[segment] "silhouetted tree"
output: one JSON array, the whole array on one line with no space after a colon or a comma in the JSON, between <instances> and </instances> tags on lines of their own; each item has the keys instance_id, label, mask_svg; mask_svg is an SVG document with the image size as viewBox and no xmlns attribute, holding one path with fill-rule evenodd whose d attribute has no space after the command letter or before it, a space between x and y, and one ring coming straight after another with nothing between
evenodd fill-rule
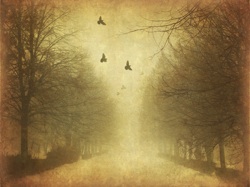
<instances>
[{"instance_id":1,"label":"silhouetted tree","mask_svg":"<svg viewBox=\"0 0 250 187\"><path fill-rule=\"evenodd\" d=\"M165 38L161 37L164 41L161 50L162 52L167 45L172 47L173 58L164 56L161 60L165 61L167 68L163 70L163 76L159 80L160 84L159 91L166 98L171 100L176 112L180 114L180 123L188 128L196 143L205 147L208 161L213 157L208 153L218 144L220 148L220 159L222 168L226 168L224 150L224 144L233 140L240 139L243 146L244 160L244 170L246 174L248 173L249 157L249 124L247 120L249 115L245 112L249 110L249 93L248 89L249 83L249 61L247 58L247 52L249 48L249 4L245 1L221 1L217 3L201 3L191 4L177 13L173 13L171 19L159 20L152 20L152 24L130 32L140 31L141 30L156 33L164 33ZM176 37L173 43L171 42L172 36Z\"/></svg>"},{"instance_id":2,"label":"silhouetted tree","mask_svg":"<svg viewBox=\"0 0 250 187\"><path fill-rule=\"evenodd\" d=\"M38 141L43 142L46 153L49 146L57 146L61 144L72 145L72 137L76 137L77 141L84 136L91 135L95 131L102 129L110 130L111 117L112 105L108 99L104 84L95 78L92 67L88 64L86 55L83 49L73 45L70 40L74 33L68 33L66 29L63 25L63 20L67 18L67 11L57 8L53 3L47 3L40 1L27 0L23 1L19 0L15 0L2 3L4 11L2 19L3 38L5 43L4 65L5 79L5 89L3 92L3 106L4 122L13 121L20 125L21 136L21 153L22 161L25 165L29 152L35 144L31 142ZM97 116L98 122L94 122L93 115Z\"/></svg>"}]
</instances>

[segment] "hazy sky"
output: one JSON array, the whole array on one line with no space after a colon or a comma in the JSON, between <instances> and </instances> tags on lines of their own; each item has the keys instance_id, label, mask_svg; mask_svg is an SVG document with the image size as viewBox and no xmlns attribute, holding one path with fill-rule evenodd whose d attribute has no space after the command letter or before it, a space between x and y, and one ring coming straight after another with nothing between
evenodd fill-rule
<instances>
[{"instance_id":1,"label":"hazy sky","mask_svg":"<svg viewBox=\"0 0 250 187\"><path fill-rule=\"evenodd\" d=\"M124 1L118 0L76 0L68 2L67 6L72 7L72 15L65 25L72 30L79 30L79 35L75 42L80 42L83 48L87 49L90 58L90 62L93 63L98 77L106 81L109 86L110 96L115 99L117 105L118 111L117 123L121 126L120 130L125 139L126 145L133 147L138 136L139 119L140 106L143 90L143 84L155 65L159 56L152 57L159 49L157 46L157 36L153 37L153 35L145 32L138 32L127 34L121 34L145 25L149 24L149 19L155 19L161 13L168 10L172 5L170 1L156 0L140 0L135 1L131 0ZM128 72L124 68L127 60L129 61L133 70ZM107 58L107 63L99 63L103 52ZM96 24L101 15L106 25L106 26ZM127 89L120 89L124 85Z\"/></svg>"}]
</instances>

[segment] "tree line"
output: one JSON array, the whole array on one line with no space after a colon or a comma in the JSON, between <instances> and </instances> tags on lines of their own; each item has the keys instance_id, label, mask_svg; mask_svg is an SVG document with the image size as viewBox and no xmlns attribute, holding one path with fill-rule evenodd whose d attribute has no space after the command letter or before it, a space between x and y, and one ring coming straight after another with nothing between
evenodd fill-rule
<instances>
[{"instance_id":1,"label":"tree line","mask_svg":"<svg viewBox=\"0 0 250 187\"><path fill-rule=\"evenodd\" d=\"M160 152L172 155L177 158L180 157L189 160L203 160L213 166L215 149L218 146L220 165L222 169L226 169L227 165L232 165L243 162L243 170L247 180L249 171L249 60L248 56L249 50L250 6L247 1L235 1L225 1L205 3L195 3L178 10L178 14L171 14L170 19L152 20L151 26L145 26L142 30L155 33L153 34L162 33L166 34L161 38L163 45L159 52L161 56L155 69L146 87L144 97L145 99L143 116L148 113L152 113L145 122L142 132L142 139L148 138L155 142L158 142ZM152 103L148 102L151 97Z\"/></svg>"},{"instance_id":2,"label":"tree line","mask_svg":"<svg viewBox=\"0 0 250 187\"><path fill-rule=\"evenodd\" d=\"M90 154L102 151L102 147L110 145L114 136L112 130L114 127L113 116L114 106L113 102L108 95L105 83L95 77L93 68L88 59L87 51L77 44L71 42L76 35L76 32L68 32L63 23L68 19L70 12L67 8L58 6L54 2L48 3L42 1L26 0L18 0L4 1L1 1L2 8L1 41L4 47L1 55L2 65L1 79L2 85L1 92L1 116L2 154L13 154L13 150L21 155L21 162L25 165L30 157L38 155L42 152L45 156L50 152L60 147L73 147L80 150L81 153Z\"/></svg>"}]
</instances>

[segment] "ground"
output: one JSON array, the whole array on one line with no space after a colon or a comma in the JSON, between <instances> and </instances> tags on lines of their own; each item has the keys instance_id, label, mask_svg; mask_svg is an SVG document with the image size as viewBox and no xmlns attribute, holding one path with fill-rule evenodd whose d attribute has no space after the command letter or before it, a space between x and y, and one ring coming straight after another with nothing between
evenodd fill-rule
<instances>
[{"instance_id":1,"label":"ground","mask_svg":"<svg viewBox=\"0 0 250 187\"><path fill-rule=\"evenodd\" d=\"M111 152L106 154L86 160L80 160L77 162L70 164L66 164L49 171L42 172L42 173L17 179L13 179L2 185L6 187L76 187L93 186L97 187L101 186L110 187L114 186L121 187L135 187L140 186L144 187L149 186L180 187L184 186L201 187L211 186L212 187L236 186L236 184L228 183L219 179L213 174L209 175L203 174L197 171L183 167L165 159L161 158L156 155L151 155L139 153L125 152L127 153L114 153Z\"/></svg>"}]
</instances>

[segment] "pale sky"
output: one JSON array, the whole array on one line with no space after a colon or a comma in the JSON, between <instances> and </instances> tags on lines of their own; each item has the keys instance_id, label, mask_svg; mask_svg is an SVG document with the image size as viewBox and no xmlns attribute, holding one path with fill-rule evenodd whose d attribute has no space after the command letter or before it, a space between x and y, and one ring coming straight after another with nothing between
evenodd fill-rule
<instances>
[{"instance_id":1,"label":"pale sky","mask_svg":"<svg viewBox=\"0 0 250 187\"><path fill-rule=\"evenodd\" d=\"M65 24L72 30L79 30L79 36L75 42L80 42L83 48L87 49L90 58L90 62L94 64L95 69L97 76L107 82L110 95L116 102L118 110L118 122L121 128L120 131L124 139L125 144L129 146L133 150L138 136L138 129L140 124L139 120L140 106L143 90L143 83L150 74L157 61L159 56L152 57L159 49L152 35L145 32L137 32L123 35L122 33L150 23L145 19L152 19L156 17L159 12L168 10L166 7L170 1L157 0L159 1L147 0L136 1L128 0L121 1L117 0L91 0L87 1L75 0L69 6L74 7L72 13L72 18ZM130 62L132 71L127 71L124 69L127 60ZM96 24L101 15L107 26ZM106 55L108 61L104 63L99 63L103 53ZM127 89L120 89L124 85Z\"/></svg>"}]
</instances>

